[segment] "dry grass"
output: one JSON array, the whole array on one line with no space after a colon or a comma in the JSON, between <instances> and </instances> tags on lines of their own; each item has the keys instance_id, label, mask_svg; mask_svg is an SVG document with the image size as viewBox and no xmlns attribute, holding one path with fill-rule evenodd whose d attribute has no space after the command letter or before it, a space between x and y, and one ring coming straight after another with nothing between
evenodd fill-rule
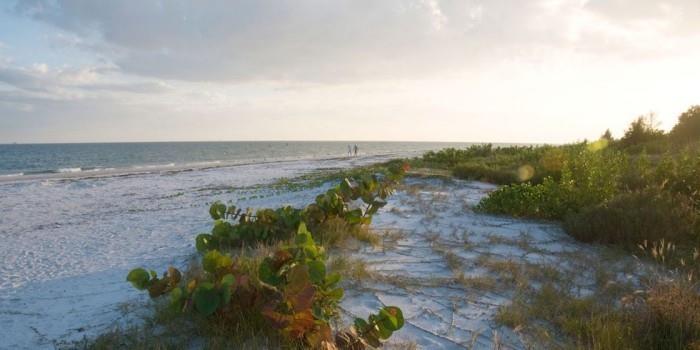
<instances>
[{"instance_id":1,"label":"dry grass","mask_svg":"<svg viewBox=\"0 0 700 350\"><path fill-rule=\"evenodd\" d=\"M512 260L504 260L491 258L485 255L481 255L477 260L477 265L487 269L498 276L498 281L506 285L514 287L525 287L529 282L527 277L524 273L520 264Z\"/></svg>"},{"instance_id":2,"label":"dry grass","mask_svg":"<svg viewBox=\"0 0 700 350\"><path fill-rule=\"evenodd\" d=\"M378 245L381 241L381 237L372 231L367 226L361 225L350 225L345 220L338 218L332 218L314 229L315 235L320 245L331 248L347 248L351 245L353 240L368 243L374 246Z\"/></svg>"},{"instance_id":3,"label":"dry grass","mask_svg":"<svg viewBox=\"0 0 700 350\"><path fill-rule=\"evenodd\" d=\"M356 259L340 255L342 256L334 256L329 259L328 265L328 269L333 272L339 273L343 276L345 281L356 282L361 282L372 278L372 274L369 270L366 262L359 259Z\"/></svg>"},{"instance_id":4,"label":"dry grass","mask_svg":"<svg viewBox=\"0 0 700 350\"><path fill-rule=\"evenodd\" d=\"M631 314L631 322L635 331L635 337L640 345L646 348L667 349L700 349L700 297L694 285L676 282L659 284L651 288L641 304L636 305Z\"/></svg>"},{"instance_id":5,"label":"dry grass","mask_svg":"<svg viewBox=\"0 0 700 350\"><path fill-rule=\"evenodd\" d=\"M490 276L465 276L464 273L459 273L455 278L456 282L463 286L463 287L485 291L493 290L497 289L498 285L498 281L494 278Z\"/></svg>"}]
</instances>

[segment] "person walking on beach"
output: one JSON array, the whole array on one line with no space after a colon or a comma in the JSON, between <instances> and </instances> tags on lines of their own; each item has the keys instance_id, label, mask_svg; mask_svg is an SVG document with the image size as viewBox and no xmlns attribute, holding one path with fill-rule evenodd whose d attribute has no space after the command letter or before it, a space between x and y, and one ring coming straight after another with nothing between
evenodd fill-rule
<instances>
[{"instance_id":1,"label":"person walking on beach","mask_svg":"<svg viewBox=\"0 0 700 350\"><path fill-rule=\"evenodd\" d=\"M347 153L348 157L352 156L352 149L350 144L348 144L347 147L348 151Z\"/></svg>"},{"instance_id":2,"label":"person walking on beach","mask_svg":"<svg viewBox=\"0 0 700 350\"><path fill-rule=\"evenodd\" d=\"M356 143L354 146L354 156L356 157L358 155L358 151L359 149Z\"/></svg>"}]
</instances>

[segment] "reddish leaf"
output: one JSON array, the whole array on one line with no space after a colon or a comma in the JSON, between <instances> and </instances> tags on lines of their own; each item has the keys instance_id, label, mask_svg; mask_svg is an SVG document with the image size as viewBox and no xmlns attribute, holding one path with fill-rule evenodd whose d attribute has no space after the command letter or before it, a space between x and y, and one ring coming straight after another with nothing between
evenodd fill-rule
<instances>
[{"instance_id":1,"label":"reddish leaf","mask_svg":"<svg viewBox=\"0 0 700 350\"><path fill-rule=\"evenodd\" d=\"M307 311L300 312L293 315L291 323L284 329L291 337L296 338L302 338L308 331L313 329L315 325L315 321L313 316L310 310L305 310Z\"/></svg>"},{"instance_id":2,"label":"reddish leaf","mask_svg":"<svg viewBox=\"0 0 700 350\"><path fill-rule=\"evenodd\" d=\"M313 303L313 299L315 292L315 288L309 283L306 287L297 294L289 297L293 308L295 312L299 312L310 309Z\"/></svg>"}]
</instances>

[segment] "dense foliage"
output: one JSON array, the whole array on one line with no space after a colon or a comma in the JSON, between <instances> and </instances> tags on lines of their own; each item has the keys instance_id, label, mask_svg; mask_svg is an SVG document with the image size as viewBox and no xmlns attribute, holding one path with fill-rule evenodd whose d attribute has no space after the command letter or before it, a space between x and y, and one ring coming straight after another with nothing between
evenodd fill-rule
<instances>
[{"instance_id":1,"label":"dense foliage","mask_svg":"<svg viewBox=\"0 0 700 350\"><path fill-rule=\"evenodd\" d=\"M659 140L663 140L664 134L662 130L658 129L655 121L655 117L652 113L648 115L639 117L633 121L625 132L624 136L619 141L621 147L628 147L643 144L647 144Z\"/></svg>"},{"instance_id":2,"label":"dense foliage","mask_svg":"<svg viewBox=\"0 0 700 350\"><path fill-rule=\"evenodd\" d=\"M480 145L462 149L448 149L427 153L420 159L413 162L415 166L434 167L451 170L455 177L492 182L504 186L492 192L476 208L489 213L544 219L566 221L567 232L585 241L621 244L634 249L639 242L666 237L679 242L696 243L700 234L697 220L700 204L700 107L694 106L680 116L678 123L668 135L657 128L653 115L639 117L632 122L619 141L607 130L599 140L559 146L520 146L496 148L490 145Z\"/></svg>"},{"instance_id":3,"label":"dense foliage","mask_svg":"<svg viewBox=\"0 0 700 350\"><path fill-rule=\"evenodd\" d=\"M623 156L618 152L600 152L591 149L588 144L584 143L568 147L567 152L561 152L566 157L561 160L559 180L547 176L540 184L533 184L529 182L507 185L492 193L478 205L478 209L493 213L548 219L561 219L585 206L595 204L610 199L616 192L617 181L621 175Z\"/></svg>"},{"instance_id":4,"label":"dense foliage","mask_svg":"<svg viewBox=\"0 0 700 350\"><path fill-rule=\"evenodd\" d=\"M585 207L579 212L566 218L564 227L569 234L578 239L585 242L613 243L622 244L632 247L640 243L640 238L654 241L664 239L679 243L693 244L698 243L695 234L698 221L698 214L689 198L683 195L653 188L621 194L609 201L595 205Z\"/></svg>"},{"instance_id":5,"label":"dense foliage","mask_svg":"<svg viewBox=\"0 0 700 350\"><path fill-rule=\"evenodd\" d=\"M413 166L446 169L452 171L453 175L458 178L490 182L502 185L516 183L529 182L537 184L543 182L545 178L550 177L556 179L560 178L564 160L568 157L569 153L578 151L576 146L527 146L495 147L489 143L484 145L473 145L464 149L449 148L437 151L429 151L421 158L413 161Z\"/></svg>"},{"instance_id":6,"label":"dense foliage","mask_svg":"<svg viewBox=\"0 0 700 350\"><path fill-rule=\"evenodd\" d=\"M401 162L391 162L381 174L367 174L345 179L338 185L317 197L315 202L302 209L287 207L244 212L236 207L217 202L210 206L209 215L215 220L211 233L201 234L196 238L197 249L201 254L201 272L185 280L183 273L172 267L160 277L153 271L137 268L128 273L127 279L138 290L147 290L152 299L168 295L172 309L185 313L192 311L205 317L215 316L217 322L240 323L240 314L262 317L288 342L289 347L359 349L381 346L382 342L403 326L403 317L400 308L388 306L366 320L357 318L352 329L333 332L331 323L338 315L338 304L343 296L343 289L339 286L342 276L326 269L326 252L312 232L330 220L341 220L351 226L368 225L375 213L386 204L386 200L407 169ZM245 256L240 248L257 244L278 244L278 248L261 260ZM233 248L238 248L239 255L226 254Z\"/></svg>"},{"instance_id":7,"label":"dense foliage","mask_svg":"<svg viewBox=\"0 0 700 350\"><path fill-rule=\"evenodd\" d=\"M212 232L198 235L196 239L197 251L205 252L211 249L228 249L259 242L268 243L288 239L302 221L312 229L334 218L339 218L353 225L369 224L373 215L386 204L386 198L391 192L395 183L399 180L402 172L394 162L390 170L380 176L375 174L364 174L355 178L345 178L339 185L316 197L315 202L303 209L293 208L288 206L275 209L260 209L254 213L249 210L245 212L238 208L217 202L210 207L210 215L215 221Z\"/></svg>"}]
</instances>

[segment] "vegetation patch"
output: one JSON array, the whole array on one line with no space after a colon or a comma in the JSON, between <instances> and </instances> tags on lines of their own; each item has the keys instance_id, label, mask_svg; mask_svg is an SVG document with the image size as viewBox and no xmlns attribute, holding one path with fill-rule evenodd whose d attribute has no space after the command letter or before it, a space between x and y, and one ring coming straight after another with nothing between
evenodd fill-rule
<instances>
[{"instance_id":1,"label":"vegetation patch","mask_svg":"<svg viewBox=\"0 0 700 350\"><path fill-rule=\"evenodd\" d=\"M209 214L215 221L211 232L198 235L196 241L197 250L202 254L200 262L185 275L172 267L160 277L155 271L138 268L128 273L127 280L137 289L147 291L152 298L169 299L169 309L191 320L201 320L215 329L235 330L242 327L247 329L251 339L229 338L226 344L244 345L259 335L263 339L278 342L285 348L361 349L379 346L404 324L403 315L399 308L388 305L366 319L357 319L350 329L332 329L338 316L338 304L345 293L339 285L342 275L330 269L323 244L337 246L350 238L377 244L379 239L366 228L375 213L386 204L386 198L392 193L407 169L401 162L394 162L387 165L380 174L363 173L353 178L346 178L337 186L318 196L315 202L302 209L287 207L275 209L245 210L217 202L211 205ZM347 264L336 262L330 265L352 276L359 279L363 272L359 267L352 272ZM252 255L249 247L259 247ZM207 343L213 339L205 334Z\"/></svg>"},{"instance_id":2,"label":"vegetation patch","mask_svg":"<svg viewBox=\"0 0 700 350\"><path fill-rule=\"evenodd\" d=\"M589 242L621 244L634 248L640 243L640 239L657 241L663 239L679 243L694 244L698 242L696 235L696 227L698 220L698 213L695 209L692 201L685 195L661 190L654 188L619 194L609 201L594 206L586 207L579 212L568 217L564 222L564 226L567 232L581 241Z\"/></svg>"}]
</instances>

